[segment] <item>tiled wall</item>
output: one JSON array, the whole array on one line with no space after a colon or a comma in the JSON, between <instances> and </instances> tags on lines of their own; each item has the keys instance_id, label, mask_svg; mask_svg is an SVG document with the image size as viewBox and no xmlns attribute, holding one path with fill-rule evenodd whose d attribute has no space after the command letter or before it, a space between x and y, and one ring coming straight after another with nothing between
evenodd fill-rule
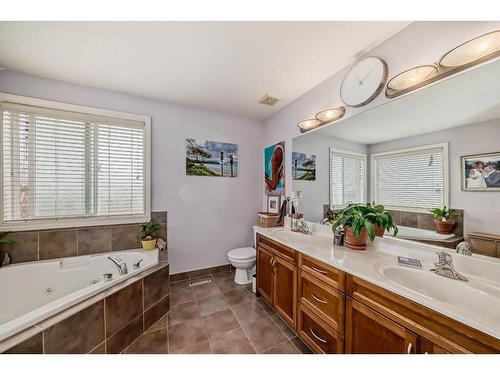
<instances>
[{"instance_id":1,"label":"tiled wall","mask_svg":"<svg viewBox=\"0 0 500 375\"><path fill-rule=\"evenodd\" d=\"M116 354L121 352L169 311L169 265L161 262L153 271L147 270L143 278L110 295L99 301L94 303L73 315L45 329L41 332L13 347L5 352L9 354L62 354L105 353Z\"/></svg>"},{"instance_id":2,"label":"tiled wall","mask_svg":"<svg viewBox=\"0 0 500 375\"><path fill-rule=\"evenodd\" d=\"M0 245L0 254L3 258L3 253L8 252L12 263L52 259L64 257L93 254L114 251L140 248L140 224L128 224L124 225L118 225L98 226L48 230L12 232L9 237L16 241L12 245ZM160 225L157 235L167 241L167 212L151 212L152 221ZM162 252L161 256L166 256L166 252Z\"/></svg>"},{"instance_id":3,"label":"tiled wall","mask_svg":"<svg viewBox=\"0 0 500 375\"><path fill-rule=\"evenodd\" d=\"M436 231L436 227L433 215L429 213L419 213L403 211L397 211L387 210L393 217L395 224L403 226L424 229L434 231ZM459 237L462 237L464 232L464 210L455 210L460 214L460 218L456 219L456 224L453 231L454 234Z\"/></svg>"}]
</instances>

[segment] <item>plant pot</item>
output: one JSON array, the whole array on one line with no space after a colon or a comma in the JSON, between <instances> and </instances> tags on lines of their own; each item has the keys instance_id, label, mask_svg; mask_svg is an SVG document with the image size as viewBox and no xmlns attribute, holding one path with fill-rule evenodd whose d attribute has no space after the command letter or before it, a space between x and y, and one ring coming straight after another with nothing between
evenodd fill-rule
<instances>
[{"instance_id":1,"label":"plant pot","mask_svg":"<svg viewBox=\"0 0 500 375\"><path fill-rule=\"evenodd\" d=\"M378 237L383 237L385 233L385 228L382 228L377 224L374 225L375 235Z\"/></svg>"},{"instance_id":2,"label":"plant pot","mask_svg":"<svg viewBox=\"0 0 500 375\"><path fill-rule=\"evenodd\" d=\"M345 234L346 236L345 245L351 249L356 250L365 250L367 246L368 236L368 232L366 228L364 228L359 237L355 237L352 228L345 228Z\"/></svg>"},{"instance_id":3,"label":"plant pot","mask_svg":"<svg viewBox=\"0 0 500 375\"><path fill-rule=\"evenodd\" d=\"M453 233L453 229L455 225L455 221L450 220L450 221L435 220L437 231L438 234L451 234Z\"/></svg>"},{"instance_id":4,"label":"plant pot","mask_svg":"<svg viewBox=\"0 0 500 375\"><path fill-rule=\"evenodd\" d=\"M149 251L154 250L156 246L157 240L155 237L154 239L148 240L141 240L142 248L147 251Z\"/></svg>"}]
</instances>

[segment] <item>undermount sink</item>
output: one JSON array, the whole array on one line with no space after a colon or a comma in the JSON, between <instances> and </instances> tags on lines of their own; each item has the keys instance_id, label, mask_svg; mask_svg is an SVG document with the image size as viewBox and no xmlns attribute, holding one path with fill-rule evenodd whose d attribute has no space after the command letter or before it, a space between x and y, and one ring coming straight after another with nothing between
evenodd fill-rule
<instances>
[{"instance_id":1,"label":"undermount sink","mask_svg":"<svg viewBox=\"0 0 500 375\"><path fill-rule=\"evenodd\" d=\"M491 309L492 306L500 306L500 289L490 285L476 285L473 283L449 279L445 277L437 275L426 269L414 269L390 265L392 266L377 267L379 272L388 279L404 288L428 298L458 307L474 306L481 309L483 314L487 315L495 319L500 319L500 312L496 309Z\"/></svg>"},{"instance_id":2,"label":"undermount sink","mask_svg":"<svg viewBox=\"0 0 500 375\"><path fill-rule=\"evenodd\" d=\"M310 245L319 244L324 243L329 241L328 238L326 239L322 236L316 235L314 234L310 235L283 229L274 231L274 236L280 241L287 243L305 244Z\"/></svg>"}]
</instances>

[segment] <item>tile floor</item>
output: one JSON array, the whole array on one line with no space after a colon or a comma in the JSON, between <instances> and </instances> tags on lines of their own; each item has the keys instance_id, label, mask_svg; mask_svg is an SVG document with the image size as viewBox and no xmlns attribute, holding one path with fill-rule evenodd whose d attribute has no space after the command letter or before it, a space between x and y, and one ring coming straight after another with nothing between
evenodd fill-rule
<instances>
[{"instance_id":1,"label":"tile floor","mask_svg":"<svg viewBox=\"0 0 500 375\"><path fill-rule=\"evenodd\" d=\"M308 347L262 298L257 298L251 291L251 285L241 286L233 283L233 273L226 271L210 276L212 282L191 287L188 280L171 283L170 302L170 313L162 318L123 352L127 354L151 353L206 354L252 354L256 353L273 354L289 354L312 353Z\"/></svg>"}]
</instances>

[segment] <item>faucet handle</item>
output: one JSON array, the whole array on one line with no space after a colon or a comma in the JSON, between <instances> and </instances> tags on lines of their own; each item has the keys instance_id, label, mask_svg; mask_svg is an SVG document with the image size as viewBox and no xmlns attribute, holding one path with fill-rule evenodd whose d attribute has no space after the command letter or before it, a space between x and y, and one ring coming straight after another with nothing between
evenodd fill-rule
<instances>
[{"instance_id":1,"label":"faucet handle","mask_svg":"<svg viewBox=\"0 0 500 375\"><path fill-rule=\"evenodd\" d=\"M103 281L106 282L112 281L113 278L113 274L111 273L104 273L103 276Z\"/></svg>"},{"instance_id":2,"label":"faucet handle","mask_svg":"<svg viewBox=\"0 0 500 375\"><path fill-rule=\"evenodd\" d=\"M133 268L136 269L140 268L140 263L144 260L142 259L138 260L137 262L133 263Z\"/></svg>"},{"instance_id":3,"label":"faucet handle","mask_svg":"<svg viewBox=\"0 0 500 375\"><path fill-rule=\"evenodd\" d=\"M448 253L444 251L443 251L436 253L438 256L438 263L443 264L448 264L452 263L452 256Z\"/></svg>"}]
</instances>

